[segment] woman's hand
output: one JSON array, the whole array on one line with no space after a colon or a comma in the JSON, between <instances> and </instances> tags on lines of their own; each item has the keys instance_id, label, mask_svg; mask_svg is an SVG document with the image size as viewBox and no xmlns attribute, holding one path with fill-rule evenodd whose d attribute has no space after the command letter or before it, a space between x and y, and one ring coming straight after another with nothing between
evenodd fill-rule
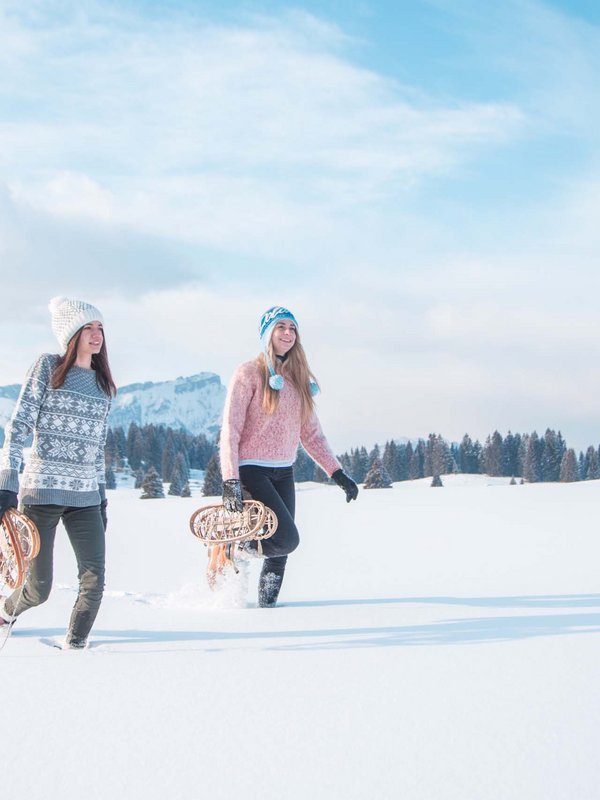
<instances>
[{"instance_id":1,"label":"woman's hand","mask_svg":"<svg viewBox=\"0 0 600 800\"><path fill-rule=\"evenodd\" d=\"M223 493L222 497L223 501L223 506L230 512L242 512L244 507L243 504L241 484L240 479L229 479L223 482Z\"/></svg>"},{"instance_id":2,"label":"woman's hand","mask_svg":"<svg viewBox=\"0 0 600 800\"><path fill-rule=\"evenodd\" d=\"M4 514L4 512L10 508L18 508L18 498L16 493L12 491L8 490L0 490L0 521Z\"/></svg>"},{"instance_id":3,"label":"woman's hand","mask_svg":"<svg viewBox=\"0 0 600 800\"><path fill-rule=\"evenodd\" d=\"M349 502L356 499L358 495L358 486L342 469L338 469L330 476L335 482L345 493L347 502Z\"/></svg>"}]
</instances>

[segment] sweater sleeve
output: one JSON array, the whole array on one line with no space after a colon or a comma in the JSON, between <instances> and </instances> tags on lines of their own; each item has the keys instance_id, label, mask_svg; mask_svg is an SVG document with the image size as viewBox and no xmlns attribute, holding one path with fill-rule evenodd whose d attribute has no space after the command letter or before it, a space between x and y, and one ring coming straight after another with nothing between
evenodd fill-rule
<instances>
[{"instance_id":1,"label":"sweater sleeve","mask_svg":"<svg viewBox=\"0 0 600 800\"><path fill-rule=\"evenodd\" d=\"M224 407L223 418L220 440L220 454L221 470L223 481L230 479L239 479L239 443L246 419L247 410L257 388L256 373L243 364L237 370L230 383Z\"/></svg>"},{"instance_id":2,"label":"sweater sleeve","mask_svg":"<svg viewBox=\"0 0 600 800\"><path fill-rule=\"evenodd\" d=\"M35 428L43 399L51 378L53 363L56 358L48 354L44 354L33 364L27 374L10 421L5 430L5 443L0 455L0 489L19 492L19 473L23 457L23 449L28 438Z\"/></svg>"},{"instance_id":3,"label":"sweater sleeve","mask_svg":"<svg viewBox=\"0 0 600 800\"><path fill-rule=\"evenodd\" d=\"M105 450L108 427L108 416L111 405L109 401L104 421L101 442L98 447L98 452L96 458L96 467L97 481L100 488L101 499L104 499L105 493L106 475L105 454Z\"/></svg>"},{"instance_id":4,"label":"sweater sleeve","mask_svg":"<svg viewBox=\"0 0 600 800\"><path fill-rule=\"evenodd\" d=\"M332 451L328 443L322 430L316 414L314 412L309 420L301 426L301 441L302 445L306 451L317 464L319 464L329 477L341 466Z\"/></svg>"}]
</instances>

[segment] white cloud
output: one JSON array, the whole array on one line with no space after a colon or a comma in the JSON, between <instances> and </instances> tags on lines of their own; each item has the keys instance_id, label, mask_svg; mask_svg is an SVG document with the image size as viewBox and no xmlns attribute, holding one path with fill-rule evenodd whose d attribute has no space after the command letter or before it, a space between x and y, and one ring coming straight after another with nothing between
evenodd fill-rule
<instances>
[{"instance_id":1,"label":"white cloud","mask_svg":"<svg viewBox=\"0 0 600 800\"><path fill-rule=\"evenodd\" d=\"M39 32L16 11L11 36L29 40L29 46L15 53L6 103L25 97L25 113L0 126L0 166L15 195L51 213L106 219L108 195L116 199L113 212L122 223L136 230L160 229L161 234L223 245L225 227L229 246L246 249L249 226L259 239L271 233L279 243L306 225L306 217L335 218L339 206L359 208L366 202L391 196L425 176L444 173L471 156L475 147L488 147L512 137L522 123L521 113L512 104L441 104L352 63L344 57L342 32L303 12L229 28L174 18L168 25L142 25L141 19L100 14L98 6L89 18L82 12ZM89 202L91 184L101 196ZM300 224L290 226L289 218L296 216ZM85 202L79 202L85 185Z\"/></svg>"}]
</instances>

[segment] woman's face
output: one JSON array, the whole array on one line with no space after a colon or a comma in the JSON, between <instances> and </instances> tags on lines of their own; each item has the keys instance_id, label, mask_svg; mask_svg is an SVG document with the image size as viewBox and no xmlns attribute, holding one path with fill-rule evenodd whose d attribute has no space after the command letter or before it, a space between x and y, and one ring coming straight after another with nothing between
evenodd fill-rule
<instances>
[{"instance_id":1,"label":"woman's face","mask_svg":"<svg viewBox=\"0 0 600 800\"><path fill-rule=\"evenodd\" d=\"M91 356L100 352L104 340L102 323L97 320L87 324L82 328L77 349L77 357Z\"/></svg>"},{"instance_id":2,"label":"woman's face","mask_svg":"<svg viewBox=\"0 0 600 800\"><path fill-rule=\"evenodd\" d=\"M296 342L296 325L290 320L283 320L278 322L272 332L271 341L274 351L277 356L283 356L289 352Z\"/></svg>"}]
</instances>

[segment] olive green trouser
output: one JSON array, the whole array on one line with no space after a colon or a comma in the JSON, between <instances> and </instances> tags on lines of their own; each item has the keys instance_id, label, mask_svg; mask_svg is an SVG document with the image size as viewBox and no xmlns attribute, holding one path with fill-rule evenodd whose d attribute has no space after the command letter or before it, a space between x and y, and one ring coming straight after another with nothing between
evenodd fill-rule
<instances>
[{"instance_id":1,"label":"olive green trouser","mask_svg":"<svg viewBox=\"0 0 600 800\"><path fill-rule=\"evenodd\" d=\"M53 551L57 524L62 520L75 554L78 566L79 592L71 615L68 638L86 639L94 623L103 596L105 565L105 533L99 505L79 508L54 505L25 505L23 511L37 526L40 537L40 550L38 556L32 561L24 587L16 590L5 601L5 610L12 616L18 616L25 611L46 601L51 591L53 576Z\"/></svg>"}]
</instances>

